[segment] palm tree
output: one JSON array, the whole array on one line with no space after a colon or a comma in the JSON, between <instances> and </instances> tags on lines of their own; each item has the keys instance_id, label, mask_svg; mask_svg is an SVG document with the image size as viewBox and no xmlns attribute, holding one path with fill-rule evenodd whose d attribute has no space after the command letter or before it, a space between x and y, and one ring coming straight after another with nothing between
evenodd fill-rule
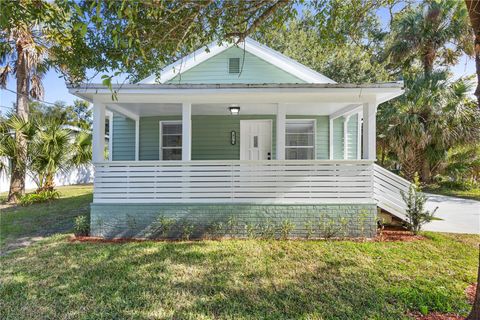
<instances>
[{"instance_id":1,"label":"palm tree","mask_svg":"<svg viewBox=\"0 0 480 320\"><path fill-rule=\"evenodd\" d=\"M35 129L32 123L15 114L11 114L4 118L0 119L0 172L7 174L9 170L12 170L12 165L16 165L16 169L26 171L26 161L14 163L15 159L19 159L18 154L23 152L18 145L18 140L24 141L28 147L28 142L32 139L35 133ZM13 163L9 163L11 159Z\"/></svg>"},{"instance_id":2,"label":"palm tree","mask_svg":"<svg viewBox=\"0 0 480 320\"><path fill-rule=\"evenodd\" d=\"M65 76L71 72L68 59L63 51L71 55L74 40L78 38L73 36L68 24L69 14L69 9L65 3L58 4L50 1L17 0L19 1L3 1L1 5L2 15L0 22L0 87L5 88L9 76L13 75L16 79L16 115L28 122L29 108L29 100L34 99L41 99L43 95L42 78L44 74L49 68L54 67ZM16 140L18 151L12 159L11 181L8 198L8 202L16 202L18 197L24 193L25 185L25 164L27 153L27 144L22 135L18 133ZM71 61L79 60L75 56Z\"/></svg>"},{"instance_id":3,"label":"palm tree","mask_svg":"<svg viewBox=\"0 0 480 320\"><path fill-rule=\"evenodd\" d=\"M54 181L55 175L59 172L66 172L75 167L79 167L85 165L91 161L91 134L84 131L78 132L65 126L65 121L59 118L51 117L42 118L36 123L37 131L30 144L28 160L28 166L40 190L53 190L55 186Z\"/></svg>"},{"instance_id":4,"label":"palm tree","mask_svg":"<svg viewBox=\"0 0 480 320\"><path fill-rule=\"evenodd\" d=\"M408 90L404 96L391 103L387 103L379 108L379 118L384 122L383 145L390 146L389 152L394 152L401 166L401 173L408 179L413 179L415 172L420 173L422 182L429 183L436 174L441 172L446 168L448 151L453 147L469 144L474 144L480 142L480 113L473 102L469 97L470 83L462 79L450 81L446 72L434 72L430 75L421 76L411 80L407 79L406 84Z\"/></svg>"},{"instance_id":5,"label":"palm tree","mask_svg":"<svg viewBox=\"0 0 480 320\"><path fill-rule=\"evenodd\" d=\"M474 41L475 60L476 64L477 82L477 86L474 94L477 98L478 107L480 108L480 2L476 0L465 0L469 15L471 25L475 36ZM480 314L480 309L478 313ZM477 304L480 305L480 302Z\"/></svg>"},{"instance_id":6,"label":"palm tree","mask_svg":"<svg viewBox=\"0 0 480 320\"><path fill-rule=\"evenodd\" d=\"M431 74L436 63L447 65L455 64L461 54L473 55L472 33L468 23L468 12L464 3L456 0L440 0L438 1L424 1L418 6L406 11L393 21L392 26L392 40L388 47L387 52L392 59L394 63L399 63L408 68L415 61L419 61L425 75Z\"/></svg>"},{"instance_id":7,"label":"palm tree","mask_svg":"<svg viewBox=\"0 0 480 320\"><path fill-rule=\"evenodd\" d=\"M47 46L40 37L41 35L40 28L36 21L32 21L28 24L24 24L16 22L15 24L7 25L4 29L0 30L2 41L0 49L0 56L3 66L0 70L0 86L5 89L7 81L9 75L16 75L16 88L17 96L15 108L17 116L27 123L29 110L29 98L40 99L43 95L43 89L41 81L46 69L44 63ZM25 187L25 163L27 155L27 142L22 134L18 132L15 136L17 151L12 159L12 164L10 186L8 198L8 202L16 202L18 197L24 193Z\"/></svg>"}]
</instances>

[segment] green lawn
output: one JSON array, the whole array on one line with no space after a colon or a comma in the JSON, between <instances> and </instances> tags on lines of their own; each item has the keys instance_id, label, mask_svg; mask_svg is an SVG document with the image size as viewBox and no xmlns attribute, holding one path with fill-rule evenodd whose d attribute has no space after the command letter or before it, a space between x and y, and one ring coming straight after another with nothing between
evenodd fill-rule
<instances>
[{"instance_id":1,"label":"green lawn","mask_svg":"<svg viewBox=\"0 0 480 320\"><path fill-rule=\"evenodd\" d=\"M92 200L92 185L77 185L79 186L59 187L58 189L61 195L60 199L53 202L33 205L28 207L17 206L13 208L3 209L0 215L0 247L2 249L11 245L15 245L22 241L28 242L32 239L43 237L61 232L68 232L72 230L74 217L83 214L88 214L89 210L89 205Z\"/></svg>"},{"instance_id":2,"label":"green lawn","mask_svg":"<svg viewBox=\"0 0 480 320\"><path fill-rule=\"evenodd\" d=\"M0 258L0 312L2 319L289 319L402 319L409 310L452 312L466 314L469 309L463 289L475 281L479 236L426 233L428 240L412 242L289 241L253 240L181 242L73 243L63 234L51 236L28 247L8 253ZM62 193L70 196L49 205L37 205L12 212L2 213L2 234L7 231L9 241L56 222L55 218L67 220L78 214L77 206L85 207L91 199L91 187L62 188Z\"/></svg>"},{"instance_id":3,"label":"green lawn","mask_svg":"<svg viewBox=\"0 0 480 320\"><path fill-rule=\"evenodd\" d=\"M438 186L434 186L434 187L425 188L425 192L430 192L432 193L444 195L457 197L476 200L480 201L480 188L474 188L466 190L456 189Z\"/></svg>"}]
</instances>

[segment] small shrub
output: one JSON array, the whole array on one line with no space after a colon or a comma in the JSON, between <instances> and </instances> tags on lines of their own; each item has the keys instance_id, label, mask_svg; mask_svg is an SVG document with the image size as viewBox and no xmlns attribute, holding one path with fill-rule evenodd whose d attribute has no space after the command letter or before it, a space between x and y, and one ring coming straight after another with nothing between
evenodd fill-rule
<instances>
[{"instance_id":1,"label":"small shrub","mask_svg":"<svg viewBox=\"0 0 480 320\"><path fill-rule=\"evenodd\" d=\"M227 222L227 226L228 232L230 235L230 236L234 236L233 235L239 224L238 220L236 216L230 216Z\"/></svg>"},{"instance_id":2,"label":"small shrub","mask_svg":"<svg viewBox=\"0 0 480 320\"><path fill-rule=\"evenodd\" d=\"M319 234L325 238L327 239L332 238L336 236L338 232L336 223L334 219L324 214L322 214L319 219Z\"/></svg>"},{"instance_id":3,"label":"small shrub","mask_svg":"<svg viewBox=\"0 0 480 320\"><path fill-rule=\"evenodd\" d=\"M89 230L90 226L88 219L86 215L80 215L82 216L77 216L74 221L74 235L77 236L88 236L89 234L90 228Z\"/></svg>"},{"instance_id":4,"label":"small shrub","mask_svg":"<svg viewBox=\"0 0 480 320\"><path fill-rule=\"evenodd\" d=\"M407 220L406 224L409 230L416 234L420 231L423 225L434 220L440 220L434 217L434 215L438 207L431 211L425 210L425 205L427 198L422 192L420 185L418 174L415 174L414 181L410 186L407 193L401 191L402 198L405 202L407 207L406 212L406 216Z\"/></svg>"},{"instance_id":5,"label":"small shrub","mask_svg":"<svg viewBox=\"0 0 480 320\"><path fill-rule=\"evenodd\" d=\"M252 222L247 222L245 225L245 229L247 237L250 239L251 239L255 238L255 234L256 228L255 224L251 223Z\"/></svg>"},{"instance_id":6,"label":"small shrub","mask_svg":"<svg viewBox=\"0 0 480 320\"><path fill-rule=\"evenodd\" d=\"M267 220L266 224L261 226L260 227L260 233L263 238L267 239L271 239L275 238L275 226L272 224Z\"/></svg>"},{"instance_id":7,"label":"small shrub","mask_svg":"<svg viewBox=\"0 0 480 320\"><path fill-rule=\"evenodd\" d=\"M347 238L349 234L349 220L345 217L341 217L339 223L340 221L340 225L341 235L342 237Z\"/></svg>"},{"instance_id":8,"label":"small shrub","mask_svg":"<svg viewBox=\"0 0 480 320\"><path fill-rule=\"evenodd\" d=\"M214 237L219 238L223 236L224 232L223 231L224 227L224 223L220 221L215 221L217 222L212 223L209 228L209 232L213 238Z\"/></svg>"},{"instance_id":9,"label":"small shrub","mask_svg":"<svg viewBox=\"0 0 480 320\"><path fill-rule=\"evenodd\" d=\"M290 234L293 230L295 228L295 224L293 224L290 220L286 219L287 220L283 220L280 226L280 230L281 238L284 239L288 239L288 238Z\"/></svg>"},{"instance_id":10,"label":"small shrub","mask_svg":"<svg viewBox=\"0 0 480 320\"><path fill-rule=\"evenodd\" d=\"M194 225L186 223L184 223L182 227L182 239L185 240L189 240L194 230Z\"/></svg>"},{"instance_id":11,"label":"small shrub","mask_svg":"<svg viewBox=\"0 0 480 320\"><path fill-rule=\"evenodd\" d=\"M359 215L358 224L359 222L360 232L360 237L364 237L369 214L368 212L362 210Z\"/></svg>"},{"instance_id":12,"label":"small shrub","mask_svg":"<svg viewBox=\"0 0 480 320\"><path fill-rule=\"evenodd\" d=\"M171 218L166 217L162 215L156 219L154 223L155 229L155 233L159 234L162 237L166 237L170 231L175 222L175 220Z\"/></svg>"},{"instance_id":13,"label":"small shrub","mask_svg":"<svg viewBox=\"0 0 480 320\"><path fill-rule=\"evenodd\" d=\"M20 199L20 203L22 206L26 206L30 205L34 203L40 203L50 201L56 199L58 199L60 196L59 192L55 190L44 190L33 193L31 193L23 195Z\"/></svg>"},{"instance_id":14,"label":"small shrub","mask_svg":"<svg viewBox=\"0 0 480 320\"><path fill-rule=\"evenodd\" d=\"M309 220L305 222L306 238L307 239L311 239L314 233L314 221L310 220Z\"/></svg>"}]
</instances>

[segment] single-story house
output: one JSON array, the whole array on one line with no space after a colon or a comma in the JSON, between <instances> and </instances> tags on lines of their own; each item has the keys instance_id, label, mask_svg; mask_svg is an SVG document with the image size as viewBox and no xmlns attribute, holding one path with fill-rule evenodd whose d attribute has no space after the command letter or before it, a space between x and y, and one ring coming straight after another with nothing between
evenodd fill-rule
<instances>
[{"instance_id":1,"label":"single-story house","mask_svg":"<svg viewBox=\"0 0 480 320\"><path fill-rule=\"evenodd\" d=\"M232 237L290 226L292 236L304 236L318 231L317 236L335 231L350 236L373 236L376 232L378 206L401 218L405 215L405 206L399 192L407 189L408 182L376 165L376 112L378 105L404 93L403 83L341 84L247 37L240 45L214 43L191 54L164 68L158 76L152 76L134 84L114 85L110 88L100 84L85 84L69 88L71 93L93 103L93 160L95 168L93 202L91 206L91 235L107 237L148 237L160 230L163 235L174 237L186 230L199 237L222 229ZM111 135L107 146L104 138L106 125ZM116 93L116 99L112 100L112 88Z\"/></svg>"}]
</instances>

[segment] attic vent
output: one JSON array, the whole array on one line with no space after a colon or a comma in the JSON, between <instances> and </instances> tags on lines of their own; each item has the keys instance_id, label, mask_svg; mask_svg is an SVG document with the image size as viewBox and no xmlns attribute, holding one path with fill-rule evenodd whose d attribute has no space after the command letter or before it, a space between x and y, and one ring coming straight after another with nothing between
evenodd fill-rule
<instances>
[{"instance_id":1,"label":"attic vent","mask_svg":"<svg viewBox=\"0 0 480 320\"><path fill-rule=\"evenodd\" d=\"M232 74L236 74L240 73L240 58L229 58L229 73Z\"/></svg>"}]
</instances>

